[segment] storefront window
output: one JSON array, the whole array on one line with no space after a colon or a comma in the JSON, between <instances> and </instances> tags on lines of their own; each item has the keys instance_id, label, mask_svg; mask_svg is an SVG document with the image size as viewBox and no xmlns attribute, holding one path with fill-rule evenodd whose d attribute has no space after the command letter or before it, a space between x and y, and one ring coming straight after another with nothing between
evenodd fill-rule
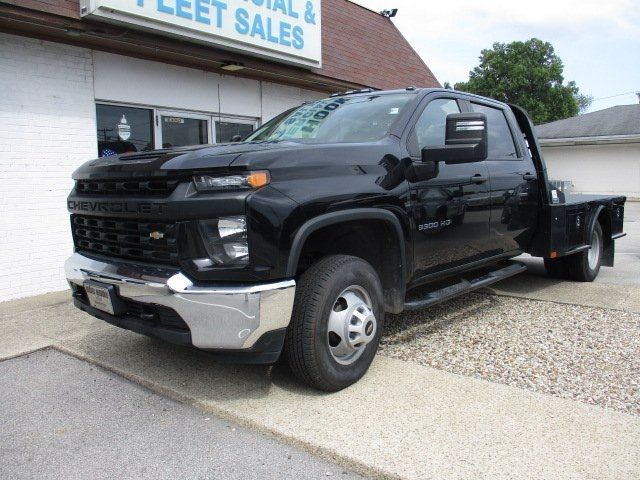
<instances>
[{"instance_id":1,"label":"storefront window","mask_svg":"<svg viewBox=\"0 0 640 480\"><path fill-rule=\"evenodd\" d=\"M234 141L238 136L243 139L253 132L253 124L239 123L220 121L215 121L216 135L216 143L226 143Z\"/></svg>"},{"instance_id":2,"label":"storefront window","mask_svg":"<svg viewBox=\"0 0 640 480\"><path fill-rule=\"evenodd\" d=\"M154 146L153 133L153 109L148 109L119 106L96 104L98 150L99 156L109 156L118 154L151 150Z\"/></svg>"},{"instance_id":3,"label":"storefront window","mask_svg":"<svg viewBox=\"0 0 640 480\"><path fill-rule=\"evenodd\" d=\"M208 143L208 124L207 120L180 116L165 116L161 116L162 126L162 147L167 148L192 145L204 144Z\"/></svg>"}]
</instances>

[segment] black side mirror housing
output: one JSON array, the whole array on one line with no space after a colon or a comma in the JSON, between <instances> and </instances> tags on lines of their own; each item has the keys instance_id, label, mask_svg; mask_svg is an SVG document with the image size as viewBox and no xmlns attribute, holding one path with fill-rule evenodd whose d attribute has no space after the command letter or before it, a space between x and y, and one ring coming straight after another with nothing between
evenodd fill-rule
<instances>
[{"instance_id":1,"label":"black side mirror housing","mask_svg":"<svg viewBox=\"0 0 640 480\"><path fill-rule=\"evenodd\" d=\"M231 142L241 142L243 138L242 136L238 134L239 135L235 135L231 138Z\"/></svg>"},{"instance_id":2,"label":"black side mirror housing","mask_svg":"<svg viewBox=\"0 0 640 480\"><path fill-rule=\"evenodd\" d=\"M447 114L446 123L445 147L424 147L421 152L422 161L442 161L448 164L472 163L482 161L487 158L487 134L486 115L481 113L469 112L467 113Z\"/></svg>"}]
</instances>

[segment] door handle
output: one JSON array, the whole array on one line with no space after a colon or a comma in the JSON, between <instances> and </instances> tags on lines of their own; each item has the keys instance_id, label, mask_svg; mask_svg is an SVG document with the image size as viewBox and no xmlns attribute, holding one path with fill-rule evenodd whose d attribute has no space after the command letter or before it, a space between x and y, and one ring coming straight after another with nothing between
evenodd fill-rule
<instances>
[{"instance_id":1,"label":"door handle","mask_svg":"<svg viewBox=\"0 0 640 480\"><path fill-rule=\"evenodd\" d=\"M480 174L475 174L474 176L470 177L470 181L473 183L477 184L481 184L486 182L488 181L488 177Z\"/></svg>"},{"instance_id":2,"label":"door handle","mask_svg":"<svg viewBox=\"0 0 640 480\"><path fill-rule=\"evenodd\" d=\"M529 181L534 180L538 177L534 174L532 174L528 172L522 175L522 176L524 180Z\"/></svg>"}]
</instances>

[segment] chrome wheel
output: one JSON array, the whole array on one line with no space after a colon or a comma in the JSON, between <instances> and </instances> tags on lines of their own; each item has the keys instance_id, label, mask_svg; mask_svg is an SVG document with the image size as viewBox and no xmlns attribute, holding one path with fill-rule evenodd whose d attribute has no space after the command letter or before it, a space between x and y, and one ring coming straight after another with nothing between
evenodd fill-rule
<instances>
[{"instance_id":1,"label":"chrome wheel","mask_svg":"<svg viewBox=\"0 0 640 480\"><path fill-rule=\"evenodd\" d=\"M367 292L360 286L353 285L346 288L335 300L328 321L327 341L330 353L337 362L343 365L349 365L356 361L363 353L370 342L374 339L377 328L377 322L373 312L371 299Z\"/></svg>"},{"instance_id":2,"label":"chrome wheel","mask_svg":"<svg viewBox=\"0 0 640 480\"><path fill-rule=\"evenodd\" d=\"M588 265L591 270L596 270L599 261L601 245L600 233L598 229L594 229L592 238L591 247L588 252Z\"/></svg>"}]
</instances>

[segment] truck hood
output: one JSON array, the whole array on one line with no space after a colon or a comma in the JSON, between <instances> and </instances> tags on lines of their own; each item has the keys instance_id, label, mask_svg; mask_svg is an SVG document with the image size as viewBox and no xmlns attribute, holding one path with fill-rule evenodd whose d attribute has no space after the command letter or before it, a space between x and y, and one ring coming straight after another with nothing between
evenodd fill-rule
<instances>
[{"instance_id":1,"label":"truck hood","mask_svg":"<svg viewBox=\"0 0 640 480\"><path fill-rule=\"evenodd\" d=\"M270 142L255 142L192 146L102 157L86 162L74 172L73 179L80 180L99 178L160 177L170 176L181 170L191 171L202 169L223 168L228 167L239 157L244 154L281 150L296 149L302 145L292 142Z\"/></svg>"}]
</instances>

